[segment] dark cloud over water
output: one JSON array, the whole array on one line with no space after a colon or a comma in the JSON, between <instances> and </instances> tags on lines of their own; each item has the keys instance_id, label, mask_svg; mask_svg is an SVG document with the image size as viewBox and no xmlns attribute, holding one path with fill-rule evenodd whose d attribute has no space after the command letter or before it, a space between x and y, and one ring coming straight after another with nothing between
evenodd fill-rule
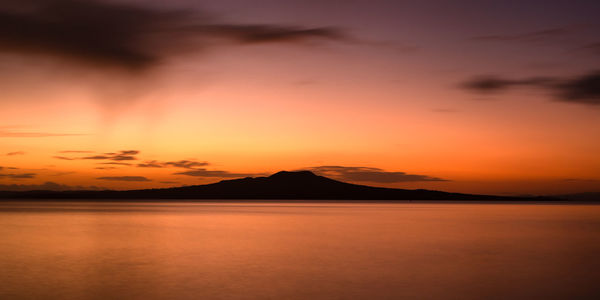
<instances>
[{"instance_id":1,"label":"dark cloud over water","mask_svg":"<svg viewBox=\"0 0 600 300\"><path fill-rule=\"evenodd\" d=\"M129 70L143 70L156 65L171 56L190 51L197 52L216 44L293 43L316 39L327 40L343 40L346 36L336 28L312 28L274 24L252 24L219 22L204 12L188 10L169 10L138 4L91 0L4 0L0 9L0 51L60 58L72 63L96 66L106 66L117 67Z\"/></svg>"}]
</instances>

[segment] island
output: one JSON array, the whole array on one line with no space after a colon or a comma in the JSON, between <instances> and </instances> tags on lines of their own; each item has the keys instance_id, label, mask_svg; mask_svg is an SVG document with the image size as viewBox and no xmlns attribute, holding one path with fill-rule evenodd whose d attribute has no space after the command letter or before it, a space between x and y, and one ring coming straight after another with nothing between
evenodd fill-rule
<instances>
[{"instance_id":1,"label":"island","mask_svg":"<svg viewBox=\"0 0 600 300\"><path fill-rule=\"evenodd\" d=\"M363 200L367 201L388 200L443 200L466 201L554 201L563 199L548 197L519 197L454 193L440 191L420 189L406 189L375 187L348 183L317 175L309 171L281 171L270 176L264 177L248 177L239 179L225 180L210 184L154 189L128 190L123 191L111 190L92 191L90 190L72 191L28 191L12 192L8 191L0 192L0 199L36 199L75 200L98 199L123 200L180 199L199 200L235 200L239 199L258 200Z\"/></svg>"}]
</instances>

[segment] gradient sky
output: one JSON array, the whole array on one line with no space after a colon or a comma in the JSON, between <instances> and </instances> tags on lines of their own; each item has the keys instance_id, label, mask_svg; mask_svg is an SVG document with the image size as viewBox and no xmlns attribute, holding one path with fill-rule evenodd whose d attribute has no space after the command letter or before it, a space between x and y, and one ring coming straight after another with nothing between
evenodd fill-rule
<instances>
[{"instance_id":1,"label":"gradient sky","mask_svg":"<svg viewBox=\"0 0 600 300\"><path fill-rule=\"evenodd\" d=\"M309 169L332 178L369 185L479 193L512 194L553 194L600 190L600 23L600 1L384 1L320 0L189 1L11 0L0 5L0 189L65 189L97 187L122 189L203 184L231 178L266 175L282 170Z\"/></svg>"}]
</instances>

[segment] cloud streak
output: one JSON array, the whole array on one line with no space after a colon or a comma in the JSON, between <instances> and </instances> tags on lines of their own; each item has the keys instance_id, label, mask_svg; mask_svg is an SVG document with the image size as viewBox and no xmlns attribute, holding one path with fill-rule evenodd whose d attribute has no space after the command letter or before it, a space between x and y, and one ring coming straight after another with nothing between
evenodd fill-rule
<instances>
[{"instance_id":1,"label":"cloud streak","mask_svg":"<svg viewBox=\"0 0 600 300\"><path fill-rule=\"evenodd\" d=\"M99 177L96 179L101 180L116 181L135 182L148 182L152 180L142 176L110 176L108 177Z\"/></svg>"},{"instance_id":2,"label":"cloud streak","mask_svg":"<svg viewBox=\"0 0 600 300\"><path fill-rule=\"evenodd\" d=\"M191 10L165 10L137 4L129 4L95 0L8 0L0 9L0 51L34 55L41 55L60 58L74 63L98 66L111 66L131 70L144 70L159 64L167 58L177 55L184 51L200 51L217 43L244 44L267 43L293 43L316 40L342 40L346 37L341 31L331 28L307 28L281 25L243 24L216 22L205 13Z\"/></svg>"},{"instance_id":3,"label":"cloud streak","mask_svg":"<svg viewBox=\"0 0 600 300\"><path fill-rule=\"evenodd\" d=\"M38 174L32 173L13 174L12 173L10 174L0 174L0 178L6 178L15 180L24 179L29 179L36 178L34 177Z\"/></svg>"},{"instance_id":4,"label":"cloud streak","mask_svg":"<svg viewBox=\"0 0 600 300\"><path fill-rule=\"evenodd\" d=\"M306 168L303 170L308 170L323 176L341 180L366 182L383 183L415 182L430 181L448 181L440 178L423 175L409 174L402 172L389 172L378 168L364 167L329 166L319 166L315 167Z\"/></svg>"},{"instance_id":5,"label":"cloud streak","mask_svg":"<svg viewBox=\"0 0 600 300\"><path fill-rule=\"evenodd\" d=\"M53 156L52 158L63 160L67 160L71 161L72 160L76 160L76 158L71 158L63 156Z\"/></svg>"},{"instance_id":6,"label":"cloud streak","mask_svg":"<svg viewBox=\"0 0 600 300\"><path fill-rule=\"evenodd\" d=\"M502 92L520 86L540 88L552 92L555 100L565 102L589 105L600 105L600 70L596 70L570 78L548 77L537 77L521 79L509 79L496 76L480 76L463 83L462 87L468 90L490 94Z\"/></svg>"},{"instance_id":7,"label":"cloud streak","mask_svg":"<svg viewBox=\"0 0 600 300\"><path fill-rule=\"evenodd\" d=\"M136 156L141 152L137 150L122 150L118 152L103 153L95 155L80 157L53 156L53 158L63 160L106 160L119 162L122 161L128 161L137 160ZM92 153L85 151L70 151L66 152L62 151L59 153ZM129 165L131 164L125 163L123 165Z\"/></svg>"},{"instance_id":8,"label":"cloud streak","mask_svg":"<svg viewBox=\"0 0 600 300\"><path fill-rule=\"evenodd\" d=\"M218 170L209 170L201 168L202 169L195 169L190 171L180 172L174 173L174 175L183 175L196 177L217 178L233 178L250 177L258 175L263 175L265 174L245 173L234 173L226 171Z\"/></svg>"},{"instance_id":9,"label":"cloud streak","mask_svg":"<svg viewBox=\"0 0 600 300\"><path fill-rule=\"evenodd\" d=\"M162 162L153 160L151 161L147 161L143 163L137 165L137 167L144 168L165 168L170 167L190 169L194 169L198 167L202 167L210 164L207 162L200 162L192 160L184 160L174 161Z\"/></svg>"},{"instance_id":10,"label":"cloud streak","mask_svg":"<svg viewBox=\"0 0 600 300\"><path fill-rule=\"evenodd\" d=\"M19 155L23 155L27 154L23 151L16 151L14 152L10 152L6 153L6 156L13 156Z\"/></svg>"}]
</instances>

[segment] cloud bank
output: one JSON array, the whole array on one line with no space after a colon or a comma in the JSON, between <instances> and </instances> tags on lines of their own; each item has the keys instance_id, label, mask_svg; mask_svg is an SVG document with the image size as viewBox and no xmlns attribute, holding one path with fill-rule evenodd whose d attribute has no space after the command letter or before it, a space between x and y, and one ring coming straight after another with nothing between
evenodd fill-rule
<instances>
[{"instance_id":1,"label":"cloud bank","mask_svg":"<svg viewBox=\"0 0 600 300\"><path fill-rule=\"evenodd\" d=\"M146 5L95 0L8 0L3 2L0 12L0 51L60 58L71 63L95 66L108 66L131 70L144 70L159 64L168 58L184 52L197 52L216 44L294 43L313 40L344 40L346 35L339 30L332 28L310 28L280 25L226 23L216 21L206 13L188 10L170 10L155 8Z\"/></svg>"},{"instance_id":2,"label":"cloud bank","mask_svg":"<svg viewBox=\"0 0 600 300\"><path fill-rule=\"evenodd\" d=\"M344 181L355 181L364 182L385 183L414 182L425 181L448 181L440 178L423 175L409 174L402 172L389 172L378 168L364 167L327 166L320 166L316 167L305 168L304 170L308 170L320 175Z\"/></svg>"}]
</instances>

